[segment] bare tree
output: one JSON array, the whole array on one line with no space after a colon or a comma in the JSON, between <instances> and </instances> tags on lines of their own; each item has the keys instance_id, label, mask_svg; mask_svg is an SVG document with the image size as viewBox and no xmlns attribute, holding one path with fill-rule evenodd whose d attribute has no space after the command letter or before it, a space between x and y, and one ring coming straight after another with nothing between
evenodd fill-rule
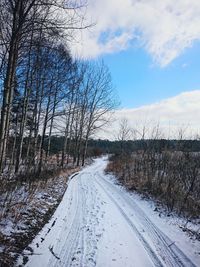
<instances>
[{"instance_id":1,"label":"bare tree","mask_svg":"<svg viewBox=\"0 0 200 267\"><path fill-rule=\"evenodd\" d=\"M65 35L70 36L73 29L79 29L84 28L82 25L82 18L78 16L76 10L82 6L75 4L72 5L71 2L65 2L54 0L31 0L25 1L21 0L13 1L2 0L1 5L0 22L1 20L0 36L1 44L0 42L1 60L1 69L5 67L5 75L3 88L0 130L0 170L2 171L6 153L10 122L10 118L14 88L14 80L16 75L16 71L19 61L21 55L26 48L30 46L32 38L40 38L42 37L48 39L56 36L57 40Z\"/></svg>"}]
</instances>

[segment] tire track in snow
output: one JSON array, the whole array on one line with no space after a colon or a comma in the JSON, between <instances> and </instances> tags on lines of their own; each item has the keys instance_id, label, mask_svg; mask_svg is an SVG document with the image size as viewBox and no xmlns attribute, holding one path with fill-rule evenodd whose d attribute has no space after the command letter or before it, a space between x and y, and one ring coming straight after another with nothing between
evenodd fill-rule
<instances>
[{"instance_id":1,"label":"tire track in snow","mask_svg":"<svg viewBox=\"0 0 200 267\"><path fill-rule=\"evenodd\" d=\"M135 217L143 227L145 231L148 235L153 243L159 255L167 267L169 266L172 267L197 267L192 262L164 233L154 225L146 215L132 199L125 192L121 190L115 185L108 181L97 172L96 173L96 181L106 193L112 200L121 212L126 218L129 222L130 225L133 225L133 228L137 233L142 240L143 246L144 244L145 248L147 243L147 250L150 247L150 251L152 250L150 246L144 237L133 223L131 216L127 214L126 210L120 207L119 200L122 200L125 204L129 206L135 215ZM114 191L117 196L118 200L111 195L105 188L105 183L107 187L109 187L111 192ZM153 251L152 255L156 255ZM103 181L104 185L100 182Z\"/></svg>"},{"instance_id":2,"label":"tire track in snow","mask_svg":"<svg viewBox=\"0 0 200 267\"><path fill-rule=\"evenodd\" d=\"M103 185L96 180L96 182L106 194L114 205L115 205L123 217L126 221L127 223L132 229L137 236L141 243L142 243L148 254L151 258L156 267L163 267L163 265L155 253L147 242L141 234L133 223L129 218L122 208L121 208L117 202L112 196L105 188Z\"/></svg>"},{"instance_id":3,"label":"tire track in snow","mask_svg":"<svg viewBox=\"0 0 200 267\"><path fill-rule=\"evenodd\" d=\"M49 267L56 266L54 267L67 266L71 266L73 259L74 252L76 251L80 237L81 232L80 229L81 214L82 210L81 205L82 201L80 191L80 187L79 180L77 180L77 182L73 181L75 186L74 185L75 189L71 191L72 197L71 198L71 205L74 200L75 197L76 209L76 210L72 219L70 218L71 219L71 223L70 224L67 220L66 222L66 226L65 231L66 229L66 234L63 238L66 240L62 241L62 247L59 251L58 257L59 255L60 260L55 259L55 257L52 257L48 264ZM72 194L72 193L76 192L76 194ZM67 229L69 229L68 233Z\"/></svg>"},{"instance_id":4,"label":"tire track in snow","mask_svg":"<svg viewBox=\"0 0 200 267\"><path fill-rule=\"evenodd\" d=\"M71 204L69 202L69 210L72 209L72 201L75 208L74 216L71 216L70 221L66 220L66 234L62 236L62 246L55 249L55 254L60 258L59 260L52 256L48 264L49 267L76 267L74 266L84 267L82 266L92 267L96 266L96 262L97 244L99 239L96 235L102 230L99 227L99 216L97 216L100 210L100 206L98 198L99 197L98 192L93 182L93 174L84 172L83 174L80 174L75 177L73 183L73 187L70 193L72 195Z\"/></svg>"}]
</instances>

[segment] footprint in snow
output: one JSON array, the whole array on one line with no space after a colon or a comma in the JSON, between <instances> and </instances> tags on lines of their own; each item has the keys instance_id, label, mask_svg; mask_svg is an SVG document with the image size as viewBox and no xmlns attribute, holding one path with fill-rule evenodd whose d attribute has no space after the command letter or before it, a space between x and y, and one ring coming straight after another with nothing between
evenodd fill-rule
<instances>
[{"instance_id":1,"label":"footprint in snow","mask_svg":"<svg viewBox=\"0 0 200 267\"><path fill-rule=\"evenodd\" d=\"M95 260L92 258L87 259L91 262L94 262L92 263L96 264Z\"/></svg>"}]
</instances>

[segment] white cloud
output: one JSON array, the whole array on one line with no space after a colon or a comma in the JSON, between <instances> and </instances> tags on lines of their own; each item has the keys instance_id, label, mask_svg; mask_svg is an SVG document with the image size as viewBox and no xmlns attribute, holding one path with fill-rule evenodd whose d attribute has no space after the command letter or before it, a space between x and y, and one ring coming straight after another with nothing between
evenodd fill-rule
<instances>
[{"instance_id":1,"label":"white cloud","mask_svg":"<svg viewBox=\"0 0 200 267\"><path fill-rule=\"evenodd\" d=\"M72 48L73 54L79 54L85 58L96 57L105 53L111 53L125 49L133 43L135 38L139 38L140 42L151 55L156 63L163 67L168 64L183 52L186 48L191 46L195 40L200 40L200 0L110 0L88 0L88 8L87 12L88 24L91 21L96 22L96 26L82 32L77 33L76 39L79 40L79 44L73 44ZM106 33L106 38L101 37Z\"/></svg>"},{"instance_id":2,"label":"white cloud","mask_svg":"<svg viewBox=\"0 0 200 267\"><path fill-rule=\"evenodd\" d=\"M98 137L111 139L115 138L119 129L119 121L125 118L127 119L130 127L137 130L141 132L144 125L148 130L147 134L146 132L146 137L151 137L153 130L159 124L160 133L160 137L167 138L177 138L180 133L180 128L184 133L184 138L193 138L195 135L200 134L200 94L200 90L194 90L196 91L185 92L178 95L161 101L150 105L142 106L138 108L130 109L123 109L119 110L114 114L113 123L108 127L106 127L106 131L98 132ZM140 137L138 133L137 135L138 139Z\"/></svg>"}]
</instances>

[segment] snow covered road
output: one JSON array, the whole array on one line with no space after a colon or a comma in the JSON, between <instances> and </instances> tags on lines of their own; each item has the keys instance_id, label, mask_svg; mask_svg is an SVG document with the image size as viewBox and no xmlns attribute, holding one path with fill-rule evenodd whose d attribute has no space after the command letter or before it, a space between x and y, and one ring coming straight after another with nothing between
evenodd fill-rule
<instances>
[{"instance_id":1,"label":"snow covered road","mask_svg":"<svg viewBox=\"0 0 200 267\"><path fill-rule=\"evenodd\" d=\"M193 263L185 251L181 251L176 243L168 237L168 233L160 230L151 220L136 201L124 190L114 184L112 180L104 172L107 162L106 158L96 159L92 165L84 169L70 180L68 187L63 199L49 223L43 229L34 240L30 246L29 250L23 252L28 255L29 260L25 266L36 267L72 266L89 267L97 266L100 267L123 266L130 267L167 266L171 267L186 266L198 266L197 262ZM31 250L34 255L29 255Z\"/></svg>"}]
</instances>

